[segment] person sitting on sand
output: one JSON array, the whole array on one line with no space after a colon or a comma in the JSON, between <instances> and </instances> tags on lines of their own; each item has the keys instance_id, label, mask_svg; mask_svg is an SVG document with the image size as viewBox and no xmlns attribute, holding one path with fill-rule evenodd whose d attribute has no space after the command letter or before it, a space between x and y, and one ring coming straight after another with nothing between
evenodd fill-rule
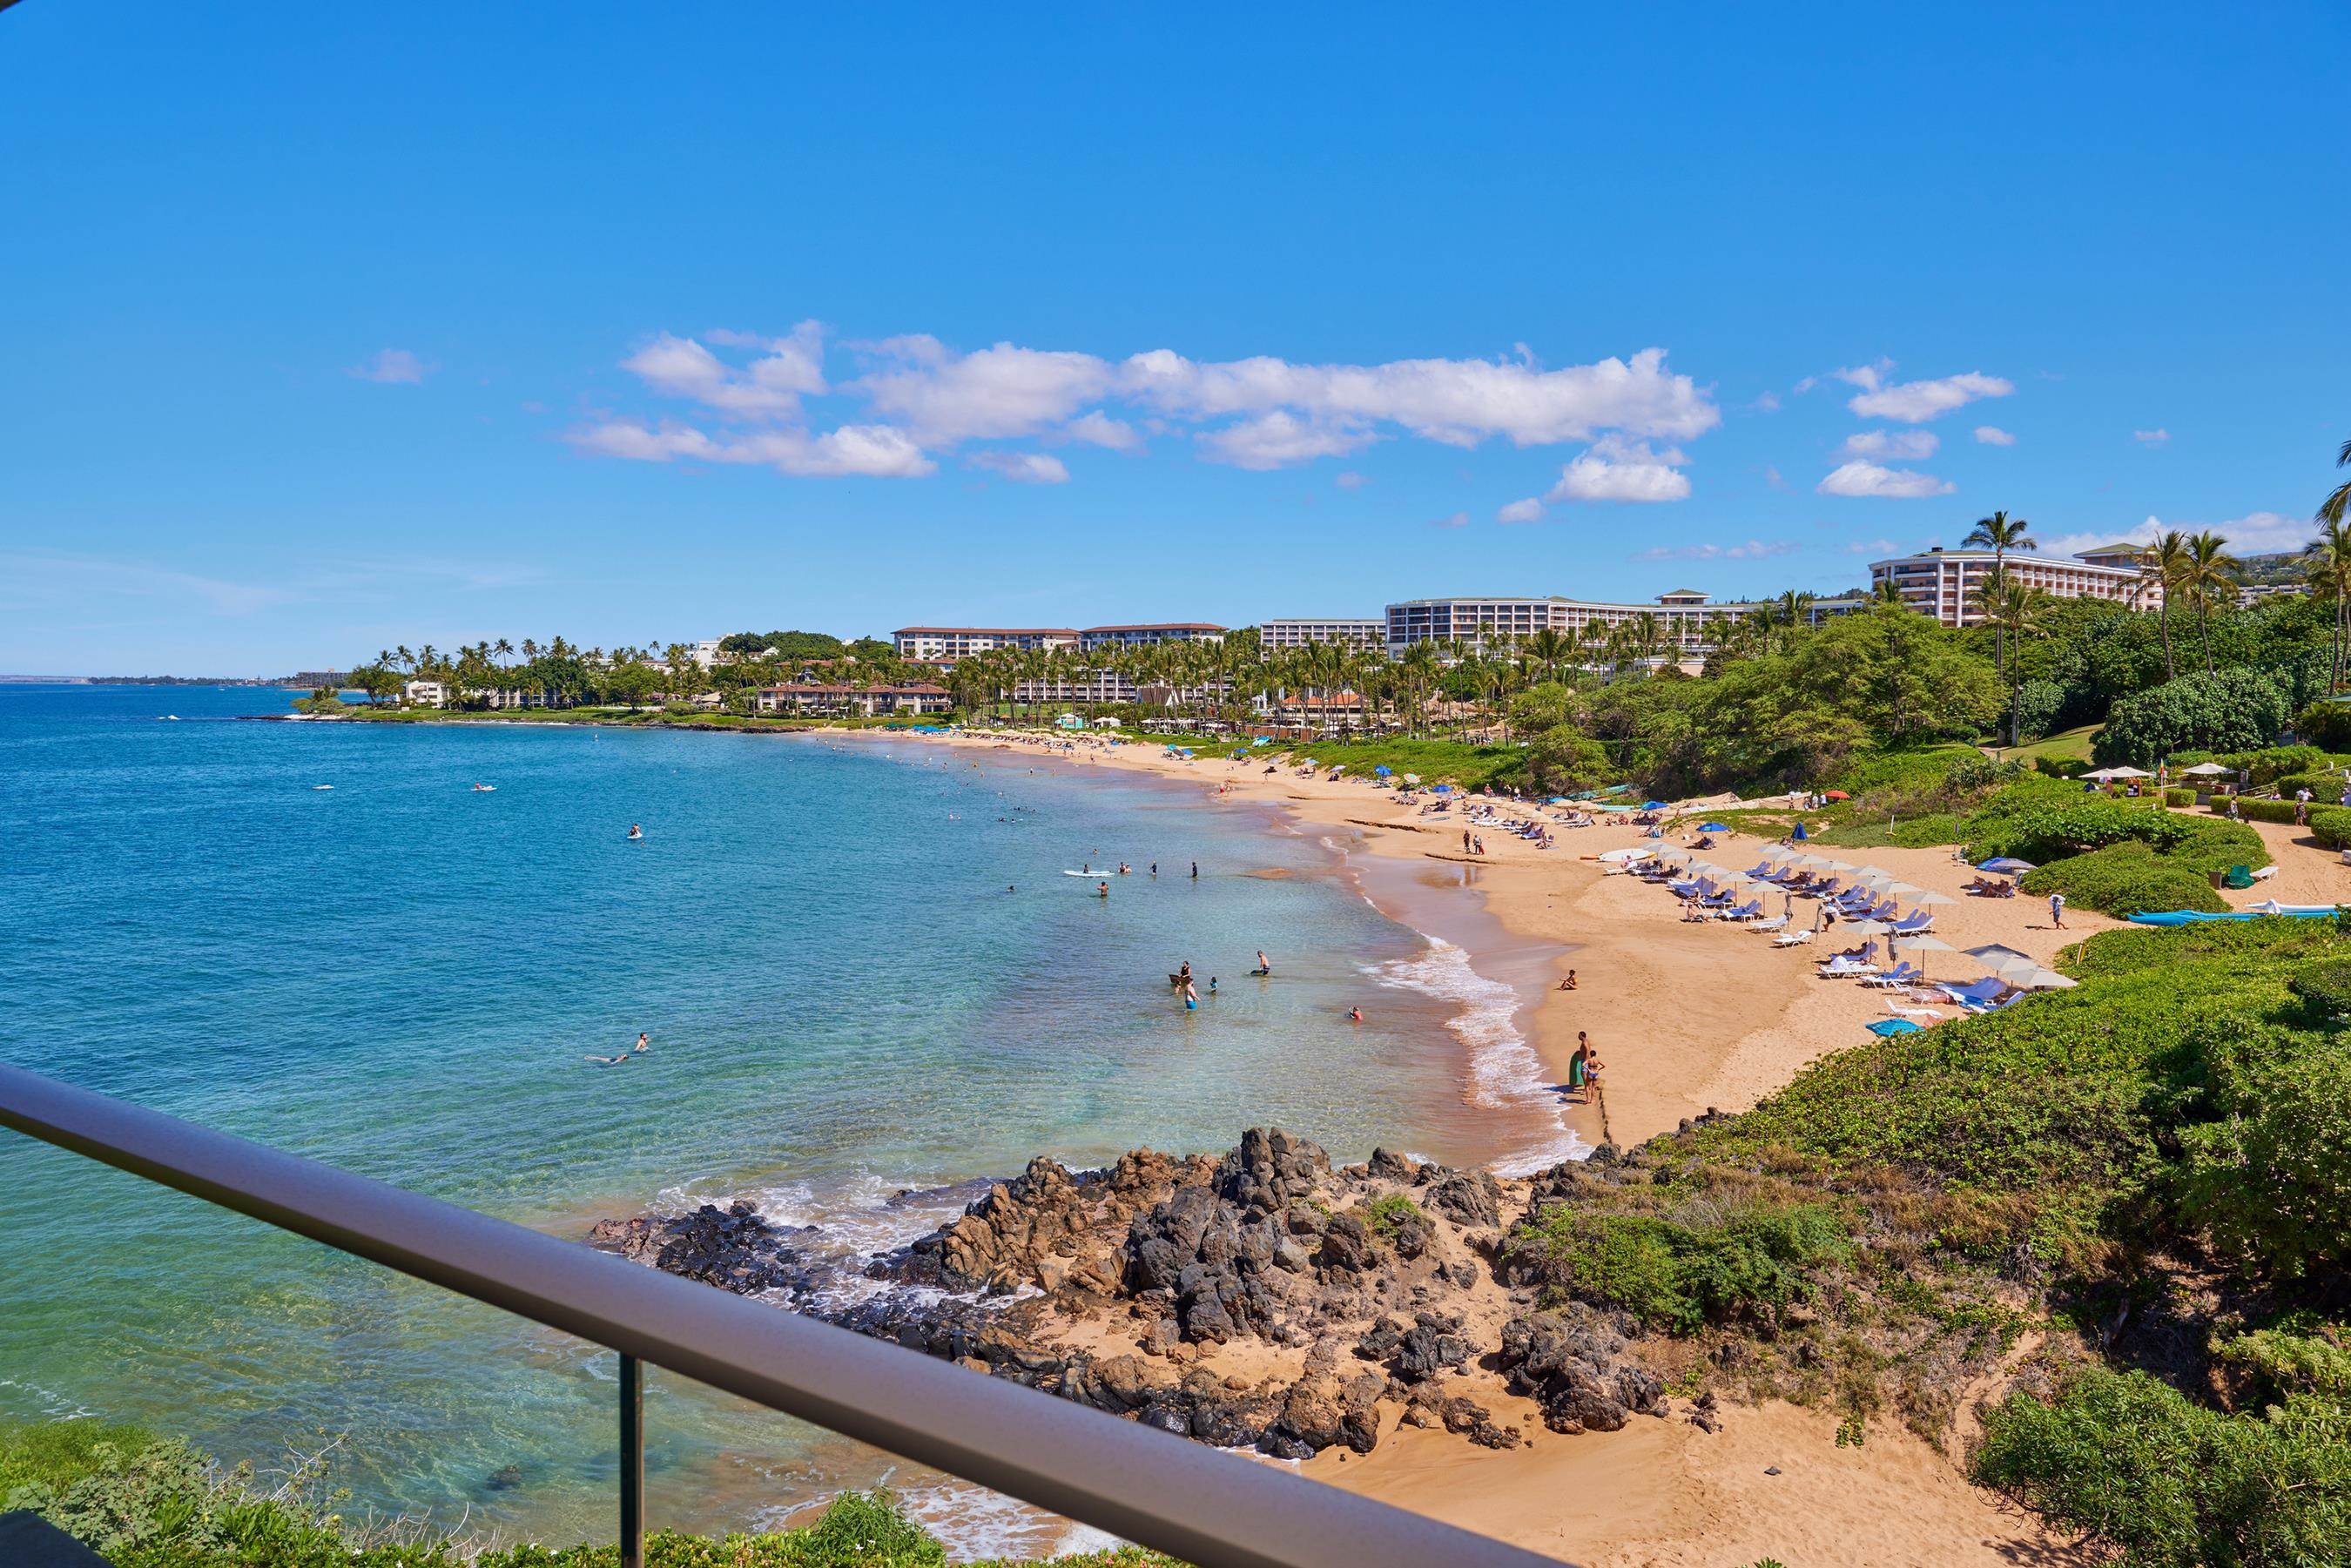
<instances>
[{"instance_id":1,"label":"person sitting on sand","mask_svg":"<svg viewBox=\"0 0 2351 1568\"><path fill-rule=\"evenodd\" d=\"M1563 991L1571 991L1578 988L1577 972L1571 967L1564 978L1560 981L1558 988Z\"/></svg>"}]
</instances>

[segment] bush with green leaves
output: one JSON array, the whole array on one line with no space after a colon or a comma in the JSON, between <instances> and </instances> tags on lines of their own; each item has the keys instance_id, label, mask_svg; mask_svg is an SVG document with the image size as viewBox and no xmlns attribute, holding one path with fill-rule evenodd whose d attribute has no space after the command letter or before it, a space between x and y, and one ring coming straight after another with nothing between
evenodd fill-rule
<instances>
[{"instance_id":1,"label":"bush with green leaves","mask_svg":"<svg viewBox=\"0 0 2351 1568\"><path fill-rule=\"evenodd\" d=\"M2298 713L2293 722L2294 732L2304 741L2335 752L2351 752L2351 698L2336 697L2312 703Z\"/></svg>"},{"instance_id":2,"label":"bush with green leaves","mask_svg":"<svg viewBox=\"0 0 2351 1568\"><path fill-rule=\"evenodd\" d=\"M2325 808L2314 807L2308 816L2308 826L2314 837L2325 846L2338 850L2351 846L2351 808L2336 807Z\"/></svg>"},{"instance_id":3,"label":"bush with green leaves","mask_svg":"<svg viewBox=\"0 0 2351 1568\"><path fill-rule=\"evenodd\" d=\"M2186 1189L2189 1211L2223 1251L2275 1278L2294 1281L2351 1265L2351 1040L2308 1049L2259 1064L2223 1097L2226 1117L2183 1132L2189 1164ZM2325 974L2324 991L2339 998L2343 975Z\"/></svg>"},{"instance_id":4,"label":"bush with green leaves","mask_svg":"<svg viewBox=\"0 0 2351 1568\"><path fill-rule=\"evenodd\" d=\"M2227 1415L2195 1404L2145 1373L2088 1369L2076 1375L2052 1401L2017 1393L1990 1414L1975 1464L1976 1476L2057 1520L2114 1544L2129 1568L2296 1568L2351 1562L2351 1410L2333 1400L2297 1396L2259 1415Z\"/></svg>"},{"instance_id":5,"label":"bush with green leaves","mask_svg":"<svg viewBox=\"0 0 2351 1568\"><path fill-rule=\"evenodd\" d=\"M2208 874L2192 869L2177 859L2159 855L2146 843L2130 840L2090 853L2062 858L2025 874L2022 890L2034 895L2063 894L2074 904L2125 918L2142 913L2186 910L2218 913L2230 907L2211 886Z\"/></svg>"},{"instance_id":6,"label":"bush with green leaves","mask_svg":"<svg viewBox=\"0 0 2351 1568\"><path fill-rule=\"evenodd\" d=\"M2330 753L2312 745L2290 745L2226 752L2212 758L2226 768L2249 775L2248 782L2254 788L2265 787L2286 776L2326 768Z\"/></svg>"},{"instance_id":7,"label":"bush with green leaves","mask_svg":"<svg viewBox=\"0 0 2351 1568\"><path fill-rule=\"evenodd\" d=\"M1843 1217L1827 1206L1769 1206L1716 1210L1702 1205L1677 1218L1650 1215L1589 1215L1566 1203L1538 1209L1513 1232L1508 1245L1563 1295L1624 1308L1644 1321L1675 1333L1692 1333L1710 1321L1773 1321L1782 1309L1812 1294L1821 1267L1851 1255L1850 1235Z\"/></svg>"},{"instance_id":8,"label":"bush with green leaves","mask_svg":"<svg viewBox=\"0 0 2351 1568\"><path fill-rule=\"evenodd\" d=\"M2346 783L2341 773L2332 768L2303 770L2281 776L2273 781L2272 787L2282 800L2292 800L2304 789L2310 790L2314 804L2338 804Z\"/></svg>"},{"instance_id":9,"label":"bush with green leaves","mask_svg":"<svg viewBox=\"0 0 2351 1568\"><path fill-rule=\"evenodd\" d=\"M2288 698L2270 677L2251 668L2234 667L2210 674L2190 674L2116 701L2092 741L2093 757L2102 767L2127 763L2150 768L2171 754L2193 748L2225 750L2267 747L2284 729L2289 715Z\"/></svg>"},{"instance_id":10,"label":"bush with green leaves","mask_svg":"<svg viewBox=\"0 0 2351 1568\"><path fill-rule=\"evenodd\" d=\"M2234 813L2244 821L2267 822L2274 824L2291 824L2294 822L2297 810L2295 802L2236 797L2233 801ZM2233 810L2231 800L2214 799L2209 809L2216 815L2227 816Z\"/></svg>"}]
</instances>

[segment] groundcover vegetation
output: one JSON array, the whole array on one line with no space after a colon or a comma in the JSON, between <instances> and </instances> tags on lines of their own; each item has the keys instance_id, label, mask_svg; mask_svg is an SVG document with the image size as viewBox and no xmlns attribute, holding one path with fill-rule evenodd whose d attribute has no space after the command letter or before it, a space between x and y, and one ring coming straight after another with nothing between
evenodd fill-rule
<instances>
[{"instance_id":1,"label":"groundcover vegetation","mask_svg":"<svg viewBox=\"0 0 2351 1568\"><path fill-rule=\"evenodd\" d=\"M1560 1178L1509 1241L1508 1261L1542 1284L1553 1310L1597 1309L1639 1323L1683 1390L1712 1385L1900 1416L1934 1440L1954 1442L1956 1411L1987 1387L2006 1386L1972 1461L1979 1478L2107 1542L2136 1565L2351 1563L2351 940L2334 920L2273 920L2101 935L2067 956L2079 988L1827 1057L1751 1113L1702 1121L1630 1155Z\"/></svg>"}]
</instances>

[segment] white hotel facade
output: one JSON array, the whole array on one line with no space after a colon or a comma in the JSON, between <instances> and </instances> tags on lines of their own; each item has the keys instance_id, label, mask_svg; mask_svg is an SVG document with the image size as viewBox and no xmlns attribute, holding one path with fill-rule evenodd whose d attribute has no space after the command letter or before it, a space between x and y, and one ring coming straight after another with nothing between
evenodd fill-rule
<instances>
[{"instance_id":1,"label":"white hotel facade","mask_svg":"<svg viewBox=\"0 0 2351 1568\"><path fill-rule=\"evenodd\" d=\"M2155 609L2164 601L2162 585L2144 571L2145 546L2121 542L2066 557L2045 557L2028 550L2010 550L2003 562L2010 579L2060 598L2102 598L2141 609ZM1871 563L1873 583L1892 582L1911 608L1953 628L1975 624L1984 618L1975 597L1999 563L1990 549L1935 548L1917 555Z\"/></svg>"},{"instance_id":2,"label":"white hotel facade","mask_svg":"<svg viewBox=\"0 0 2351 1568\"><path fill-rule=\"evenodd\" d=\"M1353 648L1375 648L1385 644L1386 621L1374 618L1289 618L1262 621L1259 625L1260 647L1267 650L1289 650L1333 642Z\"/></svg>"},{"instance_id":3,"label":"white hotel facade","mask_svg":"<svg viewBox=\"0 0 2351 1568\"><path fill-rule=\"evenodd\" d=\"M1644 615L1656 617L1682 654L1699 654L1708 650L1705 623L1716 614L1736 619L1761 614L1774 608L1774 601L1713 601L1708 594L1681 589L1645 604L1577 601L1561 597L1428 599L1390 604L1385 610L1384 642L1390 655L1398 655L1417 642L1458 643L1481 649L1489 638L1524 641L1543 629L1575 637L1590 626L1613 627L1638 621ZM1807 617L1812 624L1865 607L1866 597L1856 594L1813 600Z\"/></svg>"}]
</instances>

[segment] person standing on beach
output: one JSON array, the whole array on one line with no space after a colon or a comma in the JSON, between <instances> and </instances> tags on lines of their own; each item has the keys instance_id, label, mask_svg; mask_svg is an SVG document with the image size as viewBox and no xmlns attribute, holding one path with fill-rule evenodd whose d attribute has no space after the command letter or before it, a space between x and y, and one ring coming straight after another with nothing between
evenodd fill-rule
<instances>
[{"instance_id":1,"label":"person standing on beach","mask_svg":"<svg viewBox=\"0 0 2351 1568\"><path fill-rule=\"evenodd\" d=\"M1567 1092L1580 1101L1584 1097L1586 1071L1590 1055L1588 1045L1579 1036L1579 1043L1569 1061L1566 1088Z\"/></svg>"},{"instance_id":2,"label":"person standing on beach","mask_svg":"<svg viewBox=\"0 0 2351 1568\"><path fill-rule=\"evenodd\" d=\"M1198 880L1199 873L1196 861L1193 861L1190 866L1190 880Z\"/></svg>"},{"instance_id":3,"label":"person standing on beach","mask_svg":"<svg viewBox=\"0 0 2351 1568\"><path fill-rule=\"evenodd\" d=\"M2048 900L2053 929L2064 930L2062 915L2066 900L2063 893L2053 893Z\"/></svg>"}]
</instances>

